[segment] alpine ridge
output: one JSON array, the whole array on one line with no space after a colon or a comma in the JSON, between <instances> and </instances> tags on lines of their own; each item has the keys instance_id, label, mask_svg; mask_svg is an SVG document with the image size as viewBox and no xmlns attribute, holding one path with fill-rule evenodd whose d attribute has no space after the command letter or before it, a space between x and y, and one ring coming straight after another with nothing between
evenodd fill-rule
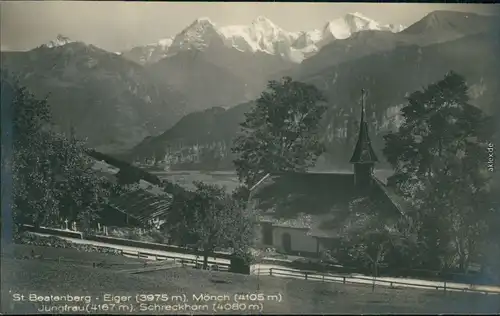
<instances>
[{"instance_id":1,"label":"alpine ridge","mask_svg":"<svg viewBox=\"0 0 500 316\"><path fill-rule=\"evenodd\" d=\"M64 36L58 36L57 39L27 52L2 52L1 57L2 61L1 70L9 74L38 98L46 98L51 106L51 113L53 121L59 130L66 133L73 127L77 136L87 140L89 146L105 150L121 150L132 146L147 136L158 134L175 124L185 113L185 99L179 92L164 84L156 82L143 67L116 54L79 41L75 42Z\"/></svg>"},{"instance_id":2,"label":"alpine ridge","mask_svg":"<svg viewBox=\"0 0 500 316\"><path fill-rule=\"evenodd\" d=\"M328 110L321 128L320 135L328 143L324 159L325 166L340 168L349 168L342 164L348 160L353 143L349 135L355 135L357 106L352 106L358 102L360 88L366 88L369 92L367 114L373 135L372 141L375 150L380 153L384 145L383 136L386 132L397 128L402 120L400 109L405 104L407 95L430 83L435 82L452 70L466 77L472 104L489 114L495 114L495 102L498 98L498 72L498 59L495 54L500 44L498 33L492 30L488 32L468 35L455 40L435 43L426 46L412 45L399 46L389 51L381 51L329 66L324 65L321 71L311 75L301 74L296 80L317 86L324 93L328 101ZM232 156L229 149L233 138L238 132L245 115L255 102L248 102L232 107L227 110L208 110L187 115L172 128L160 135L144 141L128 153L127 159L134 161L154 160L158 161L173 157L181 157L171 165L181 168L216 168L211 165L217 160L217 168L224 168L231 165ZM191 154L201 147L205 152L195 159ZM213 153L213 146L221 152ZM472 60L476 61L473 63L463 62Z\"/></svg>"},{"instance_id":3,"label":"alpine ridge","mask_svg":"<svg viewBox=\"0 0 500 316\"><path fill-rule=\"evenodd\" d=\"M280 27L264 16L258 16L249 25L241 25L219 26L207 17L198 18L174 37L164 39L155 44L136 47L123 53L123 56L141 64L149 64L154 63L163 58L172 56L180 52L194 49L203 50L213 46L220 45L237 50L241 52L262 53L279 56L285 60L297 63L313 55L326 45L337 39L346 39L356 32L370 30L399 32L405 28L401 25L384 25L359 13L355 12L327 22L321 29L292 32L287 31Z\"/></svg>"},{"instance_id":4,"label":"alpine ridge","mask_svg":"<svg viewBox=\"0 0 500 316\"><path fill-rule=\"evenodd\" d=\"M70 43L75 42L68 37L61 34L60 34L55 38L57 39L52 40L48 43L41 46L47 46L45 47L51 48L63 46Z\"/></svg>"}]
</instances>

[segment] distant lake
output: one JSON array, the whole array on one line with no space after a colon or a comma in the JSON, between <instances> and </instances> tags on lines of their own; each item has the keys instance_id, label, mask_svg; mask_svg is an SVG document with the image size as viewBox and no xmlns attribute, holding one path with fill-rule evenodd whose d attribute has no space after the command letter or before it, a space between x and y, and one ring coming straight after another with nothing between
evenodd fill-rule
<instances>
[{"instance_id":1,"label":"distant lake","mask_svg":"<svg viewBox=\"0 0 500 316\"><path fill-rule=\"evenodd\" d=\"M232 192L239 184L238 178L236 172L232 171L201 171L190 170L186 171L154 171L150 172L157 176L161 179L164 179L179 185L188 189L194 189L193 181L201 181L208 184L215 184L220 185L226 187L228 192Z\"/></svg>"}]
</instances>

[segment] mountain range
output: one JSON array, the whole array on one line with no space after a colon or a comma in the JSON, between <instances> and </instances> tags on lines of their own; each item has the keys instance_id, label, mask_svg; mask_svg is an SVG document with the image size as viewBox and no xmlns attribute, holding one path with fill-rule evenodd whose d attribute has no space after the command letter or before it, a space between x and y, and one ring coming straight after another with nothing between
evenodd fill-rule
<instances>
[{"instance_id":1,"label":"mountain range","mask_svg":"<svg viewBox=\"0 0 500 316\"><path fill-rule=\"evenodd\" d=\"M239 51L252 53L261 52L272 55L276 55L293 62L300 62L305 58L311 56L322 47L336 39L344 39L349 37L354 33L366 30L376 30L398 32L405 28L401 25L383 25L357 12L348 14L342 17L329 21L320 29L292 32L287 31L278 26L264 16L259 16L252 21L250 25L242 25L218 26L208 18L199 18L175 36L159 40L158 43L136 47L128 51L122 52L123 56L142 64L153 63L159 60L187 50L202 50L215 44L233 48Z\"/></svg>"},{"instance_id":2,"label":"mountain range","mask_svg":"<svg viewBox=\"0 0 500 316\"><path fill-rule=\"evenodd\" d=\"M466 78L472 103L490 114L494 112L495 102L498 98L499 75L496 71L500 65L496 53L500 48L500 34L491 18L475 15L457 14L453 12L435 12L403 31L420 39L420 43L397 45L387 49L373 50L370 54L346 55L341 61L330 63L325 61L318 71L297 71L295 79L315 85L324 92L329 101L329 109L325 117L321 133L327 143L329 150L323 159L339 168L347 168L348 157L353 145L353 137L356 133L356 121L359 116L359 92L363 87L369 91L367 103L374 146L381 156L380 151L383 146L382 136L388 131L396 128L400 119L398 113L408 94L443 78L446 73L452 70L457 72ZM253 103L244 103L228 110L206 111L185 116L178 124L161 135L147 139L132 150L128 158L141 160L146 157L162 160L169 157L183 157L184 162L203 164L199 157L204 155L199 151L218 147L222 153L218 153L219 160L231 159L229 148L232 140L239 130L238 124L244 120L244 113L250 109ZM354 42L378 33L367 31L358 33L345 40L340 40L324 48L321 52L302 63L305 68L307 61L320 57L323 51L346 41ZM357 51L369 50L376 41L359 41ZM465 25L460 23L468 23L471 16L474 24ZM423 34L417 36L418 30L422 30ZM227 165L227 161L220 164Z\"/></svg>"},{"instance_id":3,"label":"mountain range","mask_svg":"<svg viewBox=\"0 0 500 316\"><path fill-rule=\"evenodd\" d=\"M333 41L313 56L305 60L292 70L279 75L287 75L297 78L311 75L320 71L326 67L335 65L375 53L388 52L399 47L415 45L422 47L429 45L451 41L469 35L485 32L498 28L498 19L494 17L484 16L476 14L450 11L434 11L403 30L396 33L374 29L362 32L358 32L345 39Z\"/></svg>"},{"instance_id":4,"label":"mountain range","mask_svg":"<svg viewBox=\"0 0 500 316\"><path fill-rule=\"evenodd\" d=\"M69 132L72 126L77 135L88 140L90 146L118 149L129 148L149 135L156 135L175 124L185 113L185 100L180 93L162 84L158 84L142 66L94 46L72 41L61 36L56 40L27 52L2 52L2 71L10 72L22 85L28 87L32 93L41 98L47 97L51 107L53 119L62 131Z\"/></svg>"},{"instance_id":5,"label":"mountain range","mask_svg":"<svg viewBox=\"0 0 500 316\"><path fill-rule=\"evenodd\" d=\"M198 18L174 37L162 39L155 44L139 47L120 53L123 57L146 66L161 81L183 92L192 108L200 110L216 106L228 107L255 99L265 88L267 80L276 74L283 73L293 68L306 57L310 57L326 45L338 39L343 39L363 30L400 31L404 26L382 25L358 13L353 13L326 23L322 29L298 32L288 32L262 16L255 18L250 25L218 26L208 18Z\"/></svg>"},{"instance_id":6,"label":"mountain range","mask_svg":"<svg viewBox=\"0 0 500 316\"><path fill-rule=\"evenodd\" d=\"M264 89L268 80L288 75L295 79L316 85L329 97L330 109L325 119L323 135L332 145L330 152L334 152L338 142L348 149L347 126L355 125L359 90L364 87L370 90L373 124L378 133L393 127L394 114L404 101L404 95L441 78L448 70L455 70L467 77L476 105L491 111L494 89L498 82L495 70L498 39L493 31L498 27L497 18L469 13L436 11L407 27L381 24L358 13L353 13L328 22L321 29L296 32L285 31L265 17L258 17L249 25L219 26L207 18L199 18L173 37L159 40L156 44L141 46L122 52L108 52L95 46L60 36L53 41L27 52L2 52L2 69L14 73L24 85L41 97L48 95L56 122L66 130L72 124L80 137L88 138L90 145L106 153L140 144L127 154L128 159L155 157L163 159L166 152L176 153L199 151L204 146L223 160L229 157L228 149L244 113ZM180 154L190 159L196 155ZM343 157L331 158L342 162Z\"/></svg>"}]
</instances>

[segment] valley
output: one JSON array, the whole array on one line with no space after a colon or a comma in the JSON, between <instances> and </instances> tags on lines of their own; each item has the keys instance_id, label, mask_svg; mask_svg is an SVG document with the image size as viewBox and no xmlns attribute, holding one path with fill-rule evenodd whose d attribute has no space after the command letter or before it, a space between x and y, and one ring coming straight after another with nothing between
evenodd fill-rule
<instances>
[{"instance_id":1,"label":"valley","mask_svg":"<svg viewBox=\"0 0 500 316\"><path fill-rule=\"evenodd\" d=\"M221 171L209 172L201 170L187 170L183 171L150 171L161 179L164 179L177 184L189 190L194 188L193 182L197 181L201 181L205 183L219 185L225 187L227 192L230 193L240 185L239 181L235 172L233 171Z\"/></svg>"}]
</instances>

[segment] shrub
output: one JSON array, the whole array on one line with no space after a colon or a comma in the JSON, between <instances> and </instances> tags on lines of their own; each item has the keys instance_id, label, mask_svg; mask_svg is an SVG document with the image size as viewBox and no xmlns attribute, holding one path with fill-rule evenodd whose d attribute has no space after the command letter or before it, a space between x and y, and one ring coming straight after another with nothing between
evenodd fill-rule
<instances>
[{"instance_id":1,"label":"shrub","mask_svg":"<svg viewBox=\"0 0 500 316\"><path fill-rule=\"evenodd\" d=\"M60 238L52 236L41 236L35 235L28 233L21 233L14 241L18 244L23 244L36 246L40 246L60 248L69 248L84 252L95 252L113 254L121 254L121 250L116 249L112 248L104 247L82 244L78 244L72 243Z\"/></svg>"},{"instance_id":2,"label":"shrub","mask_svg":"<svg viewBox=\"0 0 500 316\"><path fill-rule=\"evenodd\" d=\"M167 236L165 236L165 234L161 232L156 230L152 230L149 234L153 241L153 242L163 244L167 242Z\"/></svg>"}]
</instances>

